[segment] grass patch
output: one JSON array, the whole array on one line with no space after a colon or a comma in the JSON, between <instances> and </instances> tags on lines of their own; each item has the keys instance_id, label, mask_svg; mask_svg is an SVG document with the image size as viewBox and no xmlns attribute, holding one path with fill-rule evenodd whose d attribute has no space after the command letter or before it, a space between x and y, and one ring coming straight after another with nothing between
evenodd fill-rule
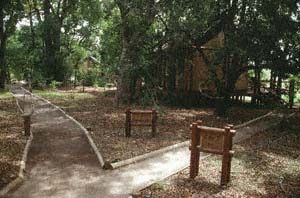
<instances>
[{"instance_id":1,"label":"grass patch","mask_svg":"<svg viewBox=\"0 0 300 198\"><path fill-rule=\"evenodd\" d=\"M14 97L13 96L10 92L6 91L0 91L0 100L6 99L10 99Z\"/></svg>"},{"instance_id":2,"label":"grass patch","mask_svg":"<svg viewBox=\"0 0 300 198\"><path fill-rule=\"evenodd\" d=\"M58 101L63 100L77 100L90 99L95 97L95 96L89 93L83 93L71 92L53 91L45 90L47 91L42 90L44 91L38 90L34 90L33 93L50 100Z\"/></svg>"}]
</instances>

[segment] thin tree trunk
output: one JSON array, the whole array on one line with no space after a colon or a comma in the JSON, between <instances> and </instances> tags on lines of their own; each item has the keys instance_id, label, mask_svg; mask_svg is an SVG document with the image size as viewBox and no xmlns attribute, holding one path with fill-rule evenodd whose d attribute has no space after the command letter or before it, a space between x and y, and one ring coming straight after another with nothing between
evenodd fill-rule
<instances>
[{"instance_id":1,"label":"thin tree trunk","mask_svg":"<svg viewBox=\"0 0 300 198\"><path fill-rule=\"evenodd\" d=\"M30 23L31 37L31 48L29 48L30 52L29 53L36 49L36 44L35 40L36 38L34 29L33 24L33 15L32 17L33 8L31 2L28 0L27 1L27 2L29 6L29 19ZM30 67L29 77L28 81L29 85L29 90L32 90L32 86L34 65L36 63L32 63L32 65Z\"/></svg>"},{"instance_id":2,"label":"thin tree trunk","mask_svg":"<svg viewBox=\"0 0 300 198\"><path fill-rule=\"evenodd\" d=\"M134 59L138 59L138 48L143 45L143 41L142 37L146 35L145 34L148 29L151 25L154 19L155 15L155 8L154 10L155 0L149 0L145 1L145 9L147 21L142 21L141 27L143 27L141 30L135 31L132 30L132 22L128 14L130 11L132 2L127 0L117 0L116 2L119 8L121 16L122 26L121 30L122 40L122 51L119 64L119 72L117 88L117 92L115 96L115 104L118 105L121 103L131 103L135 87L135 81L137 75L132 75L134 71L134 65L137 61Z\"/></svg>"},{"instance_id":3,"label":"thin tree trunk","mask_svg":"<svg viewBox=\"0 0 300 198\"><path fill-rule=\"evenodd\" d=\"M173 95L176 90L176 65L173 61L168 67L168 76L167 87L170 98Z\"/></svg>"},{"instance_id":4,"label":"thin tree trunk","mask_svg":"<svg viewBox=\"0 0 300 198\"><path fill-rule=\"evenodd\" d=\"M257 104L258 102L259 97L260 93L260 71L259 69L255 69L254 74L255 72L254 80L253 95L251 101L252 104Z\"/></svg>"},{"instance_id":5,"label":"thin tree trunk","mask_svg":"<svg viewBox=\"0 0 300 198\"><path fill-rule=\"evenodd\" d=\"M44 62L46 70L46 74L48 78L48 84L50 80L64 81L64 72L62 69L62 61L60 51L60 37L61 31L60 33L61 26L60 19L55 16L55 14L50 12L51 7L51 3L49 0L45 0L44 3L44 13L45 17L44 24L44 32L43 37L45 45L45 58Z\"/></svg>"},{"instance_id":6,"label":"thin tree trunk","mask_svg":"<svg viewBox=\"0 0 300 198\"><path fill-rule=\"evenodd\" d=\"M278 79L277 84L276 93L279 99L280 97L281 99L282 92L281 94L282 90L282 79L283 75L282 71L279 71L278 74Z\"/></svg>"},{"instance_id":7,"label":"thin tree trunk","mask_svg":"<svg viewBox=\"0 0 300 198\"><path fill-rule=\"evenodd\" d=\"M292 108L293 108L294 104L295 94L295 80L291 80L289 83L289 107Z\"/></svg>"},{"instance_id":8,"label":"thin tree trunk","mask_svg":"<svg viewBox=\"0 0 300 198\"><path fill-rule=\"evenodd\" d=\"M0 54L0 89L5 89L7 80L7 66L5 58L6 41L6 37L5 36L1 39Z\"/></svg>"},{"instance_id":9,"label":"thin tree trunk","mask_svg":"<svg viewBox=\"0 0 300 198\"><path fill-rule=\"evenodd\" d=\"M2 7L0 10L0 89L4 89L6 84L7 76L7 67L5 57L6 43L7 37L3 27L4 27L4 15Z\"/></svg>"},{"instance_id":10,"label":"thin tree trunk","mask_svg":"<svg viewBox=\"0 0 300 198\"><path fill-rule=\"evenodd\" d=\"M276 75L275 77L275 72L271 70L271 74L270 83L270 89L274 89L275 85Z\"/></svg>"},{"instance_id":11,"label":"thin tree trunk","mask_svg":"<svg viewBox=\"0 0 300 198\"><path fill-rule=\"evenodd\" d=\"M121 103L130 103L131 94L130 89L131 82L130 73L130 64L127 56L128 41L123 37L122 43L123 43L121 56L120 59L120 64L119 62L120 67L117 85L117 91L115 97L115 105L117 105L117 106Z\"/></svg>"}]
</instances>

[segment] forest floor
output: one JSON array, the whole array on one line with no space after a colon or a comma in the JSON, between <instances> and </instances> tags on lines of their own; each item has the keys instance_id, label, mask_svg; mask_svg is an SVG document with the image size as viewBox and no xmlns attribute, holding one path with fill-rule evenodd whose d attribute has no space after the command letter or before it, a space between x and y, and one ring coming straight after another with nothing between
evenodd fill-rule
<instances>
[{"instance_id":1,"label":"forest floor","mask_svg":"<svg viewBox=\"0 0 300 198\"><path fill-rule=\"evenodd\" d=\"M127 159L159 149L168 146L185 141L190 139L190 134L189 125L196 120L201 119L206 126L223 127L226 123L239 124L267 113L269 109L238 107L234 107L229 110L227 118L221 118L214 115L214 109L210 108L186 109L170 107L160 106L158 110L159 114L158 127L158 132L156 138L151 138L151 128L133 128L132 137L128 138L124 137L125 115L125 110L129 107L123 106L118 108L113 105L114 94L113 91L102 92L103 90L91 88L86 88L83 94L78 89L74 90L34 91L39 95L49 100L63 109L86 127L91 129L91 134L99 150L103 156L105 161L114 162ZM131 106L132 109L143 109L146 107L138 106Z\"/></svg>"},{"instance_id":2,"label":"forest floor","mask_svg":"<svg viewBox=\"0 0 300 198\"><path fill-rule=\"evenodd\" d=\"M240 143L234 145L235 155L232 162L231 183L224 188L219 185L220 180L221 160L221 156L211 156L200 162L199 176L193 180L189 179L189 168L172 176L164 181L155 184L135 194L135 198L146 198L156 197L154 198L171 197L175 198L190 197L198 198L207 197L258 197L262 198L275 197L277 198L282 197L300 197L300 114L290 120L289 127L283 130L275 129L265 131L254 136Z\"/></svg>"},{"instance_id":3,"label":"forest floor","mask_svg":"<svg viewBox=\"0 0 300 198\"><path fill-rule=\"evenodd\" d=\"M19 113L16 105L15 98L8 92L1 92L0 95L0 189L7 185L7 184L13 180L18 176L20 167L20 163L26 142L26 137L22 134L23 128L23 123L22 118Z\"/></svg>"}]
</instances>

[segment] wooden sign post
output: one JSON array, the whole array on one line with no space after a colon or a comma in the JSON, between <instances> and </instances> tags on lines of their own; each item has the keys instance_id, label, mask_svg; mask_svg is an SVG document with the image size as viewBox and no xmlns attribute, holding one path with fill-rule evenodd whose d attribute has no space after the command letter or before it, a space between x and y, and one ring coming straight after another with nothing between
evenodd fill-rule
<instances>
[{"instance_id":1,"label":"wooden sign post","mask_svg":"<svg viewBox=\"0 0 300 198\"><path fill-rule=\"evenodd\" d=\"M31 132L31 116L33 115L34 109L33 103L32 100L32 94L28 92L25 92L23 97L17 98L16 101L18 107L20 111L24 121L24 135L26 136L30 136Z\"/></svg>"},{"instance_id":2,"label":"wooden sign post","mask_svg":"<svg viewBox=\"0 0 300 198\"><path fill-rule=\"evenodd\" d=\"M156 133L157 123L157 114L156 110L142 110L144 111L138 110L133 110L127 109L126 114L125 131L125 135L126 137L130 137L131 135L131 127L134 126L151 126L152 128L152 134L151 132L152 137L155 137Z\"/></svg>"},{"instance_id":3,"label":"wooden sign post","mask_svg":"<svg viewBox=\"0 0 300 198\"><path fill-rule=\"evenodd\" d=\"M190 163L190 178L194 178L198 175L199 169L200 152L203 152L215 154L222 155L222 166L221 181L221 185L226 185L230 181L231 161L233 153L232 148L232 139L235 133L235 129L234 131L232 125L225 126L224 129L202 126L202 122L200 121L191 124L191 144L190 148L191 152Z\"/></svg>"}]
</instances>

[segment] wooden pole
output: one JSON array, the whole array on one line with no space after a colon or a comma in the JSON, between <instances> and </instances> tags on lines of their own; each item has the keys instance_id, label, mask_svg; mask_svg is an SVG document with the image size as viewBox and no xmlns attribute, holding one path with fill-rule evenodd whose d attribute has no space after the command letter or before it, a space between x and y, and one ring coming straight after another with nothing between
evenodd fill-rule
<instances>
[{"instance_id":1,"label":"wooden pole","mask_svg":"<svg viewBox=\"0 0 300 198\"><path fill-rule=\"evenodd\" d=\"M128 109L126 110L126 114L125 129L125 135L126 137L130 137L131 135L131 124L130 113L130 109Z\"/></svg>"},{"instance_id":2,"label":"wooden pole","mask_svg":"<svg viewBox=\"0 0 300 198\"><path fill-rule=\"evenodd\" d=\"M190 148L191 152L190 161L190 178L194 178L198 175L199 169L199 165L200 153L197 147L199 144L200 146L200 132L198 129L198 125L202 124L199 121L195 123L192 123L191 132L191 144Z\"/></svg>"},{"instance_id":3,"label":"wooden pole","mask_svg":"<svg viewBox=\"0 0 300 198\"><path fill-rule=\"evenodd\" d=\"M152 110L152 137L155 137L156 136L157 128L157 114L156 110Z\"/></svg>"},{"instance_id":4,"label":"wooden pole","mask_svg":"<svg viewBox=\"0 0 300 198\"><path fill-rule=\"evenodd\" d=\"M31 116L29 115L25 115L23 116L24 122L24 132L25 136L30 136L31 132Z\"/></svg>"},{"instance_id":5,"label":"wooden pole","mask_svg":"<svg viewBox=\"0 0 300 198\"><path fill-rule=\"evenodd\" d=\"M229 182L230 174L230 168L231 164L230 155L229 150L230 152L230 144L232 144L232 142L230 140L231 135L230 134L230 127L226 126L228 127L225 127L224 140L223 149L222 166L221 181L221 185L225 185Z\"/></svg>"},{"instance_id":6,"label":"wooden pole","mask_svg":"<svg viewBox=\"0 0 300 198\"><path fill-rule=\"evenodd\" d=\"M233 129L234 125L230 124L228 126L230 129L229 144L229 151L232 151L233 147L233 134L234 136ZM228 166L228 171L227 180L229 183L230 179L231 165L232 158L232 156L230 153L229 157Z\"/></svg>"}]
</instances>

